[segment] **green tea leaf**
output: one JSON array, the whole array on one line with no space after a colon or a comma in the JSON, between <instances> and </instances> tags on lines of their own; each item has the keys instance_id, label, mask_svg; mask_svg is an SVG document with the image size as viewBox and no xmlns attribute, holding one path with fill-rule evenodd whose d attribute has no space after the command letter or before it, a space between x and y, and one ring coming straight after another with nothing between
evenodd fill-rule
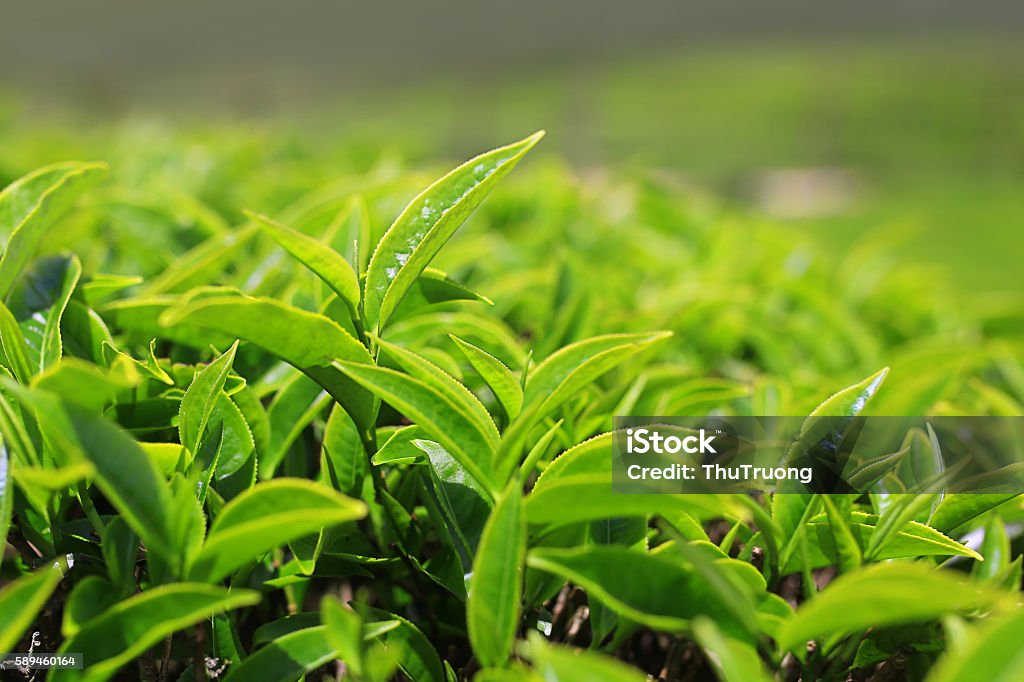
<instances>
[{"instance_id":1,"label":"green tea leaf","mask_svg":"<svg viewBox=\"0 0 1024 682\"><path fill-rule=\"evenodd\" d=\"M521 507L521 492L518 487L518 481L514 481L497 502L484 528L473 566L473 572L467 607L468 633L474 652L483 666L497 666L503 664L511 654L519 621L523 571L526 549L525 521Z\"/></svg>"},{"instance_id":2,"label":"green tea leaf","mask_svg":"<svg viewBox=\"0 0 1024 682\"><path fill-rule=\"evenodd\" d=\"M963 556L977 559L980 555L972 549L921 523L910 521L896 532L889 535L887 540L876 552L873 560L882 561L890 559L929 556ZM836 552L832 531L822 514L810 519L806 525L807 553L808 568L814 569L838 564L840 559ZM873 535L877 516L853 510L849 523L851 533L863 553ZM782 574L797 572L805 566L802 552L798 551L791 555L782 567Z\"/></svg>"},{"instance_id":3,"label":"green tea leaf","mask_svg":"<svg viewBox=\"0 0 1024 682\"><path fill-rule=\"evenodd\" d=\"M224 588L198 584L177 583L157 587L133 596L108 609L101 615L92 619L62 645L60 652L89 652L84 673L67 669L53 670L49 679L55 682L77 679L99 682L110 678L121 667L167 636L222 611L257 604L261 597L254 591L234 589L229 591Z\"/></svg>"},{"instance_id":4,"label":"green tea leaf","mask_svg":"<svg viewBox=\"0 0 1024 682\"><path fill-rule=\"evenodd\" d=\"M485 153L463 164L433 184L412 200L397 218L378 244L368 265L364 302L364 313L367 329L376 332L384 326L416 279L460 226L491 190L543 136L542 131L519 142Z\"/></svg>"},{"instance_id":5,"label":"green tea leaf","mask_svg":"<svg viewBox=\"0 0 1024 682\"><path fill-rule=\"evenodd\" d=\"M613 334L591 338L565 347L553 354L527 374L523 407L524 413L537 412L543 415L549 413L573 394L588 385L597 378L630 357L649 347L670 337L672 332L656 332L632 334Z\"/></svg>"},{"instance_id":6,"label":"green tea leaf","mask_svg":"<svg viewBox=\"0 0 1024 682\"><path fill-rule=\"evenodd\" d=\"M320 614L314 611L292 613L280 619L264 623L257 628L252 637L252 645L254 649L288 634L311 627L315 627L321 624Z\"/></svg>"},{"instance_id":7,"label":"green tea leaf","mask_svg":"<svg viewBox=\"0 0 1024 682\"><path fill-rule=\"evenodd\" d=\"M105 419L73 404L62 403L49 393L19 389L8 384L9 390L16 390L21 399L34 407L44 434L64 456L88 460L95 467L98 486L152 551L168 557L176 554L177 548L167 523L167 511L170 507L170 492L159 471L138 443L118 427ZM6 382L1 376L0 383Z\"/></svg>"},{"instance_id":8,"label":"green tea leaf","mask_svg":"<svg viewBox=\"0 0 1024 682\"><path fill-rule=\"evenodd\" d=\"M485 351L449 333L450 337L501 403L507 417L511 420L518 415L523 403L523 392L520 382L502 362Z\"/></svg>"},{"instance_id":9,"label":"green tea leaf","mask_svg":"<svg viewBox=\"0 0 1024 682\"><path fill-rule=\"evenodd\" d=\"M195 375L193 380L182 399L179 414L179 439L181 444L193 453L198 452L208 421L230 371L238 346L237 340L229 349Z\"/></svg>"},{"instance_id":10,"label":"green tea leaf","mask_svg":"<svg viewBox=\"0 0 1024 682\"><path fill-rule=\"evenodd\" d=\"M62 356L63 350L60 327L62 317L81 274L81 264L76 256L55 256L36 261L15 283L7 299L7 303L18 324L25 342L24 350L33 372L37 373L58 362Z\"/></svg>"},{"instance_id":11,"label":"green tea leaf","mask_svg":"<svg viewBox=\"0 0 1024 682\"><path fill-rule=\"evenodd\" d=\"M90 575L79 581L70 594L65 605L61 626L61 632L64 638L70 638L79 632L85 624L100 615L115 604L121 596L111 582L96 575Z\"/></svg>"},{"instance_id":12,"label":"green tea leaf","mask_svg":"<svg viewBox=\"0 0 1024 682\"><path fill-rule=\"evenodd\" d=\"M352 266L345 258L323 243L311 237L286 226L266 216L249 211L245 211L246 216L257 223L262 230L272 238L293 257L309 269L335 292L350 310L353 320L359 320L360 290L358 277Z\"/></svg>"},{"instance_id":13,"label":"green tea leaf","mask_svg":"<svg viewBox=\"0 0 1024 682\"><path fill-rule=\"evenodd\" d=\"M648 679L643 673L613 658L595 652L554 645L548 645L538 636L533 636L526 652L532 661L535 669L543 680L555 680L559 682L591 682L598 679L604 682L643 682ZM531 679L527 676L513 679Z\"/></svg>"},{"instance_id":14,"label":"green tea leaf","mask_svg":"<svg viewBox=\"0 0 1024 682\"><path fill-rule=\"evenodd\" d=\"M338 656L357 677L362 675L363 665L364 637L363 633L364 627L359 614L343 605L338 599L330 597L324 597L321 602L320 618L327 629L326 634L327 639L338 653Z\"/></svg>"},{"instance_id":15,"label":"green tea leaf","mask_svg":"<svg viewBox=\"0 0 1024 682\"><path fill-rule=\"evenodd\" d=\"M546 526L552 528L579 522L619 517L630 517L656 515L670 515L684 512L703 518L720 516L724 509L738 509L728 497L705 495L661 495L612 493L611 472L568 477L554 481L540 490L535 490L527 497L525 506L530 526ZM573 500L572 505L567 505L565 500Z\"/></svg>"},{"instance_id":16,"label":"green tea leaf","mask_svg":"<svg viewBox=\"0 0 1024 682\"><path fill-rule=\"evenodd\" d=\"M13 286L24 268L35 255L50 229L70 208L86 190L93 186L107 175L107 164L66 162L42 168L16 181L0 192L0 237L7 240L0 262L0 300L7 300Z\"/></svg>"},{"instance_id":17,"label":"green tea leaf","mask_svg":"<svg viewBox=\"0 0 1024 682\"><path fill-rule=\"evenodd\" d=\"M292 445L302 432L326 407L330 399L321 386L302 373L297 375L277 392L267 411L270 428L270 443L266 452L261 454L261 477L268 478L272 476Z\"/></svg>"},{"instance_id":18,"label":"green tea leaf","mask_svg":"<svg viewBox=\"0 0 1024 682\"><path fill-rule=\"evenodd\" d=\"M847 520L833 502L829 495L822 495L821 500L825 510L831 532L840 570L845 573L854 570L861 565L862 558L861 548L854 537Z\"/></svg>"},{"instance_id":19,"label":"green tea leaf","mask_svg":"<svg viewBox=\"0 0 1024 682\"><path fill-rule=\"evenodd\" d=\"M1024 612L1018 612L974 626L969 633L966 645L961 648L953 648L942 657L931 670L926 682L958 682L964 680L984 680L994 682L1009 682L1019 678L1024 662L1024 652L1020 645L1020 634L1024 625Z\"/></svg>"},{"instance_id":20,"label":"green tea leaf","mask_svg":"<svg viewBox=\"0 0 1024 682\"><path fill-rule=\"evenodd\" d=\"M375 416L372 397L331 363L335 360L368 363L373 362L366 348L329 318L285 305L271 299L234 295L200 298L163 314L160 321L167 326L189 324L226 333L250 342L277 356L304 372L331 394L349 413L363 432L371 427Z\"/></svg>"},{"instance_id":21,"label":"green tea leaf","mask_svg":"<svg viewBox=\"0 0 1024 682\"><path fill-rule=\"evenodd\" d=\"M225 270L226 266L239 250L249 242L257 232L255 225L248 225L239 229L216 234L171 261L158 276L149 280L142 288L145 296L156 296L161 294L185 292L193 287L207 284Z\"/></svg>"},{"instance_id":22,"label":"green tea leaf","mask_svg":"<svg viewBox=\"0 0 1024 682\"><path fill-rule=\"evenodd\" d=\"M380 447L371 459L371 463L375 466L387 464L400 464L417 462L423 459L421 450L416 444L416 440L422 440L427 434L418 425L409 425L395 430Z\"/></svg>"},{"instance_id":23,"label":"green tea leaf","mask_svg":"<svg viewBox=\"0 0 1024 682\"><path fill-rule=\"evenodd\" d=\"M742 510L729 496L707 495L663 495L621 494L612 492L612 473L609 465L612 455L613 433L606 433L589 439L571 448L554 460L537 480L525 504L529 524L553 527L579 522L619 517L632 517L658 514L670 517L682 512L701 518L717 517L722 514L742 515ZM573 500L573 504L567 506L564 500Z\"/></svg>"},{"instance_id":24,"label":"green tea leaf","mask_svg":"<svg viewBox=\"0 0 1024 682\"><path fill-rule=\"evenodd\" d=\"M135 589L135 565L139 547L138 537L128 524L120 517L116 517L107 524L102 543L102 552L110 581L106 588L109 592L112 588L118 590L122 595L129 594Z\"/></svg>"},{"instance_id":25,"label":"green tea leaf","mask_svg":"<svg viewBox=\"0 0 1024 682\"><path fill-rule=\"evenodd\" d=\"M756 649L745 642L728 637L721 632L714 622L701 616L694 621L693 629L696 640L704 649L708 659L721 682L767 682L772 679L766 672Z\"/></svg>"},{"instance_id":26,"label":"green tea leaf","mask_svg":"<svg viewBox=\"0 0 1024 682\"><path fill-rule=\"evenodd\" d=\"M888 373L888 367L883 369L859 382L837 392L819 404L802 423L797 442L806 446L825 438L832 439L835 425L834 418L852 418L861 413L881 385ZM785 566L795 557L803 537L804 523L812 512L812 495L802 493L774 494L772 502L772 519L779 528L782 545L779 558L779 566Z\"/></svg>"},{"instance_id":27,"label":"green tea leaf","mask_svg":"<svg viewBox=\"0 0 1024 682\"><path fill-rule=\"evenodd\" d=\"M945 533L952 533L970 521L1014 498L1014 494L954 494L945 495L932 514L929 523L935 529Z\"/></svg>"},{"instance_id":28,"label":"green tea leaf","mask_svg":"<svg viewBox=\"0 0 1024 682\"><path fill-rule=\"evenodd\" d=\"M399 622L398 626L387 630L378 637L378 641L383 643L386 650L395 654L400 668L410 679L419 682L446 682L444 668L436 651L425 635L411 622L397 615L361 604L353 604L357 611L367 620L385 621L394 620Z\"/></svg>"},{"instance_id":29,"label":"green tea leaf","mask_svg":"<svg viewBox=\"0 0 1024 682\"><path fill-rule=\"evenodd\" d=\"M406 293L402 301L391 316L391 323L414 316L427 313L431 306L454 301L476 301L494 305L490 299L451 278L444 272L435 268L427 267Z\"/></svg>"},{"instance_id":30,"label":"green tea leaf","mask_svg":"<svg viewBox=\"0 0 1024 682\"><path fill-rule=\"evenodd\" d=\"M105 370L93 364L73 358L65 358L59 364L52 366L34 377L31 383L32 387L55 394L88 410L99 413L121 393L137 386L141 378L135 368L130 365L122 365L115 369Z\"/></svg>"},{"instance_id":31,"label":"green tea leaf","mask_svg":"<svg viewBox=\"0 0 1024 682\"><path fill-rule=\"evenodd\" d=\"M978 552L984 557L984 561L976 561L972 569L972 576L982 579L996 579L1011 562L1011 542L1002 519L994 513L989 519L984 528L984 538Z\"/></svg>"},{"instance_id":32,"label":"green tea leaf","mask_svg":"<svg viewBox=\"0 0 1024 682\"><path fill-rule=\"evenodd\" d=\"M327 636L327 629L324 625L304 629L282 636L254 653L237 666L233 667L225 678L225 682L292 682L300 679L303 675L316 669L337 657L337 652Z\"/></svg>"},{"instance_id":33,"label":"green tea leaf","mask_svg":"<svg viewBox=\"0 0 1024 682\"><path fill-rule=\"evenodd\" d=\"M11 582L0 589L0 651L9 653L46 603L62 577L61 571L51 567L44 567L31 574L25 575Z\"/></svg>"},{"instance_id":34,"label":"green tea leaf","mask_svg":"<svg viewBox=\"0 0 1024 682\"><path fill-rule=\"evenodd\" d=\"M575 343L556 352L526 375L522 412L503 436L499 459L506 470L511 471L518 465L518 454L522 440L537 422L593 381L630 357L671 336L671 332L658 332L647 334L614 334L596 337Z\"/></svg>"},{"instance_id":35,"label":"green tea leaf","mask_svg":"<svg viewBox=\"0 0 1024 682\"><path fill-rule=\"evenodd\" d=\"M486 519L490 517L493 496L449 453L441 444L428 440L413 440L412 444L428 455L431 485L426 488L427 501L435 505L444 522L451 545L458 555L465 574L470 572Z\"/></svg>"},{"instance_id":36,"label":"green tea leaf","mask_svg":"<svg viewBox=\"0 0 1024 682\"><path fill-rule=\"evenodd\" d=\"M212 523L205 544L196 556L190 575L193 580L216 581L278 546L326 527L361 518L367 513L363 503L344 496L319 484L299 479L275 479L258 485L242 493L223 508Z\"/></svg>"},{"instance_id":37,"label":"green tea leaf","mask_svg":"<svg viewBox=\"0 0 1024 682\"><path fill-rule=\"evenodd\" d=\"M471 414L437 388L406 374L369 364L340 362L334 365L357 383L401 411L448 451L479 483L490 489L491 483L488 473L491 467L492 444Z\"/></svg>"},{"instance_id":38,"label":"green tea leaf","mask_svg":"<svg viewBox=\"0 0 1024 682\"><path fill-rule=\"evenodd\" d=\"M25 351L27 344L17 320L7 307L0 301L0 349L3 353L2 363L17 379L20 383L27 384L33 373L33 370Z\"/></svg>"},{"instance_id":39,"label":"green tea leaf","mask_svg":"<svg viewBox=\"0 0 1024 682\"><path fill-rule=\"evenodd\" d=\"M348 495L355 495L361 488L361 482L367 470L366 455L359 437L358 431L350 416L337 405L331 409L324 432L323 443L323 464L322 468L332 485L341 492Z\"/></svg>"},{"instance_id":40,"label":"green tea leaf","mask_svg":"<svg viewBox=\"0 0 1024 682\"><path fill-rule=\"evenodd\" d=\"M839 416L852 417L861 413L868 402L875 394L885 379L889 371L888 366L857 383L838 391L818 405L809 415L809 419L813 417L828 417Z\"/></svg>"},{"instance_id":41,"label":"green tea leaf","mask_svg":"<svg viewBox=\"0 0 1024 682\"><path fill-rule=\"evenodd\" d=\"M719 601L711 584L684 561L662 554L650 554L620 546L595 546L564 548L540 548L529 551L527 565L553 574L582 587L609 607L627 617L656 629L672 632L688 632L692 619L698 616L707 616L731 632L744 631L744 626L737 621L729 606Z\"/></svg>"},{"instance_id":42,"label":"green tea leaf","mask_svg":"<svg viewBox=\"0 0 1024 682\"><path fill-rule=\"evenodd\" d=\"M496 449L500 438L494 421L476 396L464 386L443 370L424 358L409 350L382 340L378 340L379 347L408 374L436 390L457 406L462 413L471 420L480 437L486 440L492 453Z\"/></svg>"},{"instance_id":43,"label":"green tea leaf","mask_svg":"<svg viewBox=\"0 0 1024 682\"><path fill-rule=\"evenodd\" d=\"M870 627L877 628L938 618L948 613L953 613L996 603L1001 597L997 594L988 592L953 572L932 569L922 564L900 563L887 563L870 566L838 578L816 597L802 605L793 618L784 625L778 636L779 649L783 651L801 649L806 641L826 636L847 635Z\"/></svg>"}]
</instances>

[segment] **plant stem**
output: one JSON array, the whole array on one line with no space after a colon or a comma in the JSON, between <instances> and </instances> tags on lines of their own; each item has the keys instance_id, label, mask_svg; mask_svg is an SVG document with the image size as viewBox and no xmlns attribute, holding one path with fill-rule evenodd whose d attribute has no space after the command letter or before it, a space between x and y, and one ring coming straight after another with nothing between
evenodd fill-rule
<instances>
[{"instance_id":1,"label":"plant stem","mask_svg":"<svg viewBox=\"0 0 1024 682\"><path fill-rule=\"evenodd\" d=\"M105 536L105 532L106 528L92 501L87 488L84 483L79 483L78 488L79 497L83 511L102 542Z\"/></svg>"}]
</instances>

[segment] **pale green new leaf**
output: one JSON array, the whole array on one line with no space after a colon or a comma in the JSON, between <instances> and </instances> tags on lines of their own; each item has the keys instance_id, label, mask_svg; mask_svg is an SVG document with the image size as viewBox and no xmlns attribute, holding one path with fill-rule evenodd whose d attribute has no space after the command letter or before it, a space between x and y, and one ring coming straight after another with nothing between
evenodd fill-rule
<instances>
[{"instance_id":1,"label":"pale green new leaf","mask_svg":"<svg viewBox=\"0 0 1024 682\"><path fill-rule=\"evenodd\" d=\"M648 333L612 334L590 338L570 345L560 349L530 371L526 379L523 408L524 415L538 411L540 415L549 413L571 396L614 367L630 357L671 336L671 331Z\"/></svg>"},{"instance_id":2,"label":"pale green new leaf","mask_svg":"<svg viewBox=\"0 0 1024 682\"><path fill-rule=\"evenodd\" d=\"M11 289L6 303L17 321L25 343L24 350L33 373L37 373L57 363L63 354L61 334L61 321L81 274L81 264L76 256L54 256L38 260L20 276Z\"/></svg>"},{"instance_id":3,"label":"pale green new leaf","mask_svg":"<svg viewBox=\"0 0 1024 682\"><path fill-rule=\"evenodd\" d=\"M323 451L322 468L325 476L337 490L345 494L356 494L359 489L359 485L368 468L366 458L366 454L362 446L357 429L350 416L340 406L335 405L331 410L325 427L322 446Z\"/></svg>"},{"instance_id":4,"label":"pale green new leaf","mask_svg":"<svg viewBox=\"0 0 1024 682\"><path fill-rule=\"evenodd\" d=\"M141 378L134 366L125 364L109 369L105 369L91 363L69 357L54 365L34 377L30 383L32 387L58 395L68 402L72 402L84 408L98 413L121 393L137 386Z\"/></svg>"},{"instance_id":5,"label":"pale green new leaf","mask_svg":"<svg viewBox=\"0 0 1024 682\"><path fill-rule=\"evenodd\" d=\"M434 305L456 301L477 301L490 305L494 305L491 300L448 276L445 272L428 266L416 279L391 317L392 325L402 319L425 314Z\"/></svg>"},{"instance_id":6,"label":"pale green new leaf","mask_svg":"<svg viewBox=\"0 0 1024 682\"><path fill-rule=\"evenodd\" d=\"M831 532L840 570L845 573L856 569L862 563L862 555L861 548L854 537L848 521L832 500L829 495L821 495L821 500L825 510Z\"/></svg>"},{"instance_id":7,"label":"pale green new leaf","mask_svg":"<svg viewBox=\"0 0 1024 682\"><path fill-rule=\"evenodd\" d=\"M348 307L354 320L358 319L360 299L360 290L358 276L349 262L329 246L311 237L284 225L266 216L250 211L245 211L246 216L257 223L262 230L272 238L293 257L305 266L331 288Z\"/></svg>"},{"instance_id":8,"label":"pale green new leaf","mask_svg":"<svg viewBox=\"0 0 1024 682\"><path fill-rule=\"evenodd\" d=\"M485 351L465 341L454 335L448 334L484 381L493 392L505 411L506 416L511 420L518 415L523 403L523 392L519 379L501 361Z\"/></svg>"},{"instance_id":9,"label":"pale green new leaf","mask_svg":"<svg viewBox=\"0 0 1024 682\"><path fill-rule=\"evenodd\" d=\"M28 383L33 371L25 351L27 344L17 320L6 305L0 302L0 349L3 353L2 364L22 383Z\"/></svg>"},{"instance_id":10,"label":"pale green new leaf","mask_svg":"<svg viewBox=\"0 0 1024 682\"><path fill-rule=\"evenodd\" d=\"M861 413L881 385L888 373L888 368L884 368L874 374L833 394L818 405L803 422L797 441L806 445L824 437L833 438L831 430L835 425L835 418L852 418ZM772 518L779 530L778 542L782 547L779 558L780 567L787 564L796 553L801 541L804 523L812 512L812 495L804 493L775 494L772 501Z\"/></svg>"},{"instance_id":11,"label":"pale green new leaf","mask_svg":"<svg viewBox=\"0 0 1024 682\"><path fill-rule=\"evenodd\" d=\"M238 347L238 341L234 342L228 350L196 374L181 401L178 426L180 443L191 452L197 452L209 419L229 373Z\"/></svg>"},{"instance_id":12,"label":"pale green new leaf","mask_svg":"<svg viewBox=\"0 0 1024 682\"><path fill-rule=\"evenodd\" d=\"M216 234L171 261L161 273L147 282L142 289L147 296L183 292L195 286L205 285L222 272L237 252L250 241L257 232L256 226L249 225L238 229Z\"/></svg>"},{"instance_id":13,"label":"pale green new leaf","mask_svg":"<svg viewBox=\"0 0 1024 682\"><path fill-rule=\"evenodd\" d=\"M543 132L538 132L522 141L488 152L468 161L434 183L411 201L380 240L368 265L364 302L365 325L369 331L380 331L416 279L470 214L483 200L493 186L512 170L518 162L543 136Z\"/></svg>"},{"instance_id":14,"label":"pale green new leaf","mask_svg":"<svg viewBox=\"0 0 1024 682\"><path fill-rule=\"evenodd\" d=\"M620 517L646 516L656 514L671 516L684 512L700 518L718 517L724 513L743 516L742 509L728 496L710 495L657 495L613 493L610 463L613 452L613 432L596 436L574 446L555 459L538 479L526 501L527 518L531 525L560 526L578 522ZM573 500L572 504L566 504L565 500Z\"/></svg>"},{"instance_id":15,"label":"pale green new leaf","mask_svg":"<svg viewBox=\"0 0 1024 682\"><path fill-rule=\"evenodd\" d=\"M320 618L326 628L326 638L338 653L338 657L358 676L362 674L364 642L363 623L358 613L342 604L338 599L326 595L321 601Z\"/></svg>"},{"instance_id":16,"label":"pale green new leaf","mask_svg":"<svg viewBox=\"0 0 1024 682\"><path fill-rule=\"evenodd\" d=\"M34 256L54 223L62 217L84 192L106 176L108 168L104 163L65 162L41 168L14 182L0 192L0 238L7 240L0 261L0 300L6 300L14 284L24 268Z\"/></svg>"},{"instance_id":17,"label":"pale green new leaf","mask_svg":"<svg viewBox=\"0 0 1024 682\"><path fill-rule=\"evenodd\" d=\"M602 375L634 355L671 336L671 332L613 334L595 337L569 345L553 354L526 375L522 411L503 436L499 460L503 470L511 471L519 464L518 455L523 440L536 423Z\"/></svg>"},{"instance_id":18,"label":"pale green new leaf","mask_svg":"<svg viewBox=\"0 0 1024 682\"><path fill-rule=\"evenodd\" d=\"M418 425L411 425L396 429L379 448L371 459L371 463L375 466L387 464L412 463L423 459L422 452L416 444L417 440L424 439L427 434Z\"/></svg>"}]
</instances>

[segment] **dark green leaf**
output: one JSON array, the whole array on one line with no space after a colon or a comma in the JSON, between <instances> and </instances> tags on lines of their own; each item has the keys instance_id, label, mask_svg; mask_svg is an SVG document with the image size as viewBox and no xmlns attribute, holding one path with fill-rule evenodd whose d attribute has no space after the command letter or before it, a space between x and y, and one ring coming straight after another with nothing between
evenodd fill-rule
<instances>
[{"instance_id":1,"label":"dark green leaf","mask_svg":"<svg viewBox=\"0 0 1024 682\"><path fill-rule=\"evenodd\" d=\"M81 678L93 682L109 679L118 669L167 636L222 611L256 604L260 598L257 592L235 589L230 591L214 586L185 583L179 583L153 588L120 602L86 624L62 645L60 652L88 652L85 674L69 669L53 670L50 679L54 682Z\"/></svg>"},{"instance_id":2,"label":"dark green leaf","mask_svg":"<svg viewBox=\"0 0 1024 682\"><path fill-rule=\"evenodd\" d=\"M473 571L467 607L467 618L469 638L478 660L485 666L497 666L503 664L511 654L519 622L524 560L526 551L526 532L518 481L514 481L497 501L484 529L473 565Z\"/></svg>"},{"instance_id":3,"label":"dark green leaf","mask_svg":"<svg viewBox=\"0 0 1024 682\"><path fill-rule=\"evenodd\" d=\"M1003 597L972 584L964 577L952 572L932 569L922 564L888 563L870 566L837 579L815 598L801 606L793 618L785 624L778 636L779 647L782 651L802 649L806 641L826 636L850 634L870 627L876 628L939 618L943 615L994 604Z\"/></svg>"},{"instance_id":4,"label":"dark green leaf","mask_svg":"<svg viewBox=\"0 0 1024 682\"><path fill-rule=\"evenodd\" d=\"M328 638L325 625L304 629L285 635L265 646L228 672L225 682L292 682L337 657L337 653Z\"/></svg>"},{"instance_id":5,"label":"dark green leaf","mask_svg":"<svg viewBox=\"0 0 1024 682\"><path fill-rule=\"evenodd\" d=\"M363 517L366 512L365 505L316 483L298 479L275 479L258 485L244 492L226 505L216 517L210 528L206 542L196 557L190 574L193 580L216 581L278 546L329 526Z\"/></svg>"}]
</instances>

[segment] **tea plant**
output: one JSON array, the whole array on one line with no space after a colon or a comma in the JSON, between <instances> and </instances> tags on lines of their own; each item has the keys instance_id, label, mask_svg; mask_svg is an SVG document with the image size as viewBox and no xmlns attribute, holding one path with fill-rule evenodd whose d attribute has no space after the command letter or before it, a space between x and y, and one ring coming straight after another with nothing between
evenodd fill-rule
<instances>
[{"instance_id":1,"label":"tea plant","mask_svg":"<svg viewBox=\"0 0 1024 682\"><path fill-rule=\"evenodd\" d=\"M1021 556L1014 539L1024 514L1015 495L902 495L880 486L866 496L612 495L610 465L612 416L631 414L1021 414L1020 317L997 308L960 309L917 270L889 265L874 241L837 264L755 217L732 214L654 177L581 181L553 163L485 198L539 142L540 133L472 159L431 184L399 210L419 176L379 170L300 193L293 158L257 172L223 148L225 169L175 185L152 170L108 178L105 163L63 163L44 167L10 184L0 197L0 225L6 244L0 264L0 526L7 540L0 597L0 652L54 651L84 654L84 670L52 670L46 679L249 680L512 680L773 679L986 679L1017 674ZM920 437L909 446L926 462L938 443ZM307 159L307 186L321 175L315 160ZM464 238L446 244L479 206ZM9 669L4 674L30 679L43 674Z\"/></svg>"}]
</instances>

